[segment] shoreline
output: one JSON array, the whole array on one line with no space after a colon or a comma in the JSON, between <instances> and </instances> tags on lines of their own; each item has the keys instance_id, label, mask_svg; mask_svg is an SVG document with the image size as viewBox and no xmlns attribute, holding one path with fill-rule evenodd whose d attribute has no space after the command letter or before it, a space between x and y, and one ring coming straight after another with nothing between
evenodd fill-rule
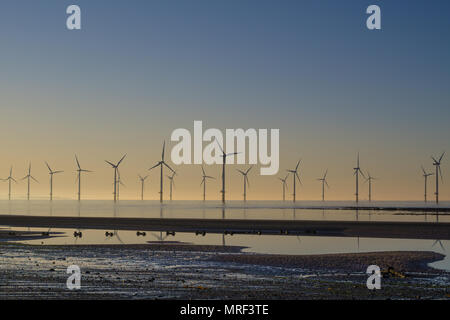
<instances>
[{"instance_id":1,"label":"shoreline","mask_svg":"<svg viewBox=\"0 0 450 320\"><path fill-rule=\"evenodd\" d=\"M309 220L229 219L157 218L88 217L35 216L17 215L0 215L0 225L4 226L19 227L79 229L119 230L140 231L183 232L198 232L232 234L270 234L314 236L361 237L372 238L390 238L407 239L450 240L450 222L403 222L381 221L351 221Z\"/></svg>"}]
</instances>

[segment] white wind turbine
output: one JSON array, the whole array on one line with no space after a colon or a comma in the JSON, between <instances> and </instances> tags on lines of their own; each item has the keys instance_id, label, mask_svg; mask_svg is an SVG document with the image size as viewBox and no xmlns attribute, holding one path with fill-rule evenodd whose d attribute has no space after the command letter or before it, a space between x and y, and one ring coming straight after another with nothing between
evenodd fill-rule
<instances>
[{"instance_id":1,"label":"white wind turbine","mask_svg":"<svg viewBox=\"0 0 450 320\"><path fill-rule=\"evenodd\" d=\"M421 168L423 173L424 181L424 201L426 204L427 200L427 183L428 177L434 175L433 173L427 173L422 165Z\"/></svg>"},{"instance_id":2,"label":"white wind turbine","mask_svg":"<svg viewBox=\"0 0 450 320\"><path fill-rule=\"evenodd\" d=\"M34 180L35 182L39 183L37 179L34 178L31 174L31 162L30 162L28 170L28 174L20 180L24 180L27 179L27 200L31 199L30 198L30 179Z\"/></svg>"},{"instance_id":3,"label":"white wind turbine","mask_svg":"<svg viewBox=\"0 0 450 320\"><path fill-rule=\"evenodd\" d=\"M175 172L174 170L171 176L167 175L167 177L170 181L170 201L172 201L172 190L175 185L175 183L174 178L176 174L176 170Z\"/></svg>"},{"instance_id":4,"label":"white wind turbine","mask_svg":"<svg viewBox=\"0 0 450 320\"><path fill-rule=\"evenodd\" d=\"M48 168L50 177L50 200L52 200L53 196L53 175L56 174L64 172L62 171L53 171L47 162L45 162Z\"/></svg>"},{"instance_id":5,"label":"white wind turbine","mask_svg":"<svg viewBox=\"0 0 450 320\"><path fill-rule=\"evenodd\" d=\"M439 175L441 179L441 182L443 182L443 179L441 169L441 162L444 156L445 152L443 152L439 158L439 160L433 157L431 157L433 161L433 164L436 168L435 177L436 175L436 190L435 188L436 203L439 203Z\"/></svg>"},{"instance_id":6,"label":"white wind turbine","mask_svg":"<svg viewBox=\"0 0 450 320\"><path fill-rule=\"evenodd\" d=\"M202 165L202 180L200 185L204 184L203 185L203 201L207 200L206 199L206 180L209 179L215 179L214 177L206 175L205 171Z\"/></svg>"},{"instance_id":7,"label":"white wind turbine","mask_svg":"<svg viewBox=\"0 0 450 320\"><path fill-rule=\"evenodd\" d=\"M373 180L377 180L377 178L372 177L370 174L370 172L367 172L368 177L366 178L365 182L368 182L369 184L369 192L368 194L369 198L369 202L373 201L372 200L372 182Z\"/></svg>"},{"instance_id":8,"label":"white wind turbine","mask_svg":"<svg viewBox=\"0 0 450 320\"><path fill-rule=\"evenodd\" d=\"M75 171L77 171L78 189L78 201L82 200L81 199L81 173L83 172L88 172L86 173L94 172L89 170L83 169L81 167L79 161L77 157L77 155L75 155L75 158L78 169Z\"/></svg>"},{"instance_id":9,"label":"white wind turbine","mask_svg":"<svg viewBox=\"0 0 450 320\"><path fill-rule=\"evenodd\" d=\"M126 156L126 154L117 162L119 163L115 164L106 160L104 161L107 163L114 169L114 193L113 191L114 197L114 202L118 201L117 200L117 182L118 182L117 178L118 172L118 168L121 163Z\"/></svg>"},{"instance_id":10,"label":"white wind turbine","mask_svg":"<svg viewBox=\"0 0 450 320\"><path fill-rule=\"evenodd\" d=\"M289 175L288 173L284 179L282 178L278 178L282 183L282 189L283 201L285 201L285 191L287 188L287 179Z\"/></svg>"},{"instance_id":11,"label":"white wind turbine","mask_svg":"<svg viewBox=\"0 0 450 320\"><path fill-rule=\"evenodd\" d=\"M165 149L165 142L164 140L163 146L161 160L157 164L147 170L152 170L152 169L157 167L160 166L160 203L164 202L163 201L163 166L165 166L173 172L175 171L166 163L164 159Z\"/></svg>"},{"instance_id":12,"label":"white wind turbine","mask_svg":"<svg viewBox=\"0 0 450 320\"><path fill-rule=\"evenodd\" d=\"M237 171L242 174L243 178L243 195L244 203L246 200L246 195L247 183L250 187L249 179L248 178L248 174L252 168L254 166L250 166L246 171L243 171L238 169Z\"/></svg>"},{"instance_id":13,"label":"white wind turbine","mask_svg":"<svg viewBox=\"0 0 450 320\"><path fill-rule=\"evenodd\" d=\"M141 186L141 200L144 200L144 187L145 181L148 177L148 175L147 175L143 177L139 174L138 173L139 180L140 178Z\"/></svg>"},{"instance_id":14,"label":"white wind turbine","mask_svg":"<svg viewBox=\"0 0 450 320\"><path fill-rule=\"evenodd\" d=\"M7 181L8 181L8 200L11 200L11 183L12 181L16 183L18 182L13 178L12 174L13 168L11 165L9 176L5 179L2 180Z\"/></svg>"},{"instance_id":15,"label":"white wind turbine","mask_svg":"<svg viewBox=\"0 0 450 320\"><path fill-rule=\"evenodd\" d=\"M328 169L327 169L323 177L316 180L321 181L322 185L322 201L326 200L325 199L325 185L326 185L328 189L329 187L329 186L326 179L328 171Z\"/></svg>"},{"instance_id":16,"label":"white wind turbine","mask_svg":"<svg viewBox=\"0 0 450 320\"><path fill-rule=\"evenodd\" d=\"M296 200L296 177L299 182L301 184L302 184L300 178L299 174L298 173L298 168L301 161L302 160L299 160L296 165L295 169L289 169L287 170L288 172L293 174L293 202L297 201Z\"/></svg>"},{"instance_id":17,"label":"white wind turbine","mask_svg":"<svg viewBox=\"0 0 450 320\"><path fill-rule=\"evenodd\" d=\"M226 175L225 177L226 158L229 156L239 154L236 152L226 154L225 152L217 140L215 140L217 143L221 151L222 155L221 158L222 156L222 191L221 189L222 197L222 203L225 204L225 195L226 191L225 186L226 186L225 181Z\"/></svg>"},{"instance_id":18,"label":"white wind turbine","mask_svg":"<svg viewBox=\"0 0 450 320\"><path fill-rule=\"evenodd\" d=\"M357 204L359 201L359 174L360 174L365 178L366 178L361 170L360 165L359 157L359 153L358 152L357 159L357 165L354 169L354 173L356 180L356 190L355 195Z\"/></svg>"}]
</instances>

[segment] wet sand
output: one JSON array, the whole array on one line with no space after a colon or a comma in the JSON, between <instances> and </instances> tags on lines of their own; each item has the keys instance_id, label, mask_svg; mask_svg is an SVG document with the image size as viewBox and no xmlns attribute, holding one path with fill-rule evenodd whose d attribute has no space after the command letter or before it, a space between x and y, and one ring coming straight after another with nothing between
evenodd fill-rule
<instances>
[{"instance_id":1,"label":"wet sand","mask_svg":"<svg viewBox=\"0 0 450 320\"><path fill-rule=\"evenodd\" d=\"M430 252L387 252L306 256L263 255L240 252L240 247L200 246L176 243L153 243L140 245L35 246L11 244L0 244L0 299L201 299L446 299L450 298L449 285L449 273L428 267L427 263L442 259L442 255ZM382 279L382 290L368 290L366 286L367 276L365 272L368 265L377 264L397 268L406 274L407 278L387 277ZM67 267L73 264L79 265L82 272L82 289L73 291L66 289Z\"/></svg>"},{"instance_id":2,"label":"wet sand","mask_svg":"<svg viewBox=\"0 0 450 320\"><path fill-rule=\"evenodd\" d=\"M0 225L17 227L54 228L95 229L104 230L158 231L183 232L231 233L250 234L284 234L299 235L382 238L450 240L450 223L422 222L341 221L281 220L263 220L213 219L191 219L127 218L85 217L28 216L18 215L0 215Z\"/></svg>"}]
</instances>

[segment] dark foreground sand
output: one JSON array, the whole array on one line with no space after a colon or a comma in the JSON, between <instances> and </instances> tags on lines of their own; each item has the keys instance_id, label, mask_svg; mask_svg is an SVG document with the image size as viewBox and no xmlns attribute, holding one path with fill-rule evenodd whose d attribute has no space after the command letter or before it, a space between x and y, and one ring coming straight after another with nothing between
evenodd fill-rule
<instances>
[{"instance_id":1,"label":"dark foreground sand","mask_svg":"<svg viewBox=\"0 0 450 320\"><path fill-rule=\"evenodd\" d=\"M241 253L239 247L199 246L176 243L169 244L154 243L145 245L39 246L0 244L0 299L205 299L449 299L449 273L432 269L426 264L441 259L442 255L431 252L388 252L302 256L268 255ZM371 264L379 264L381 268L391 267L404 273L406 277L383 277L381 290L367 290L365 269ZM78 264L82 271L82 289L74 291L66 289L67 265Z\"/></svg>"}]
</instances>

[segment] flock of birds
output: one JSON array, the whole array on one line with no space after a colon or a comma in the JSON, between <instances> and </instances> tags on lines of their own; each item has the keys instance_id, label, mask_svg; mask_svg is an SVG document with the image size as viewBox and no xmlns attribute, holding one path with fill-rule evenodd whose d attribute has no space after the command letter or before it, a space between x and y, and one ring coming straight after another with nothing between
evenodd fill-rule
<instances>
[{"instance_id":1,"label":"flock of birds","mask_svg":"<svg viewBox=\"0 0 450 320\"><path fill-rule=\"evenodd\" d=\"M427 202L427 183L428 177L435 175L435 201L439 204L439 176L442 182L441 162L445 153L444 151L439 157L431 157L436 173L426 172L423 166L421 167L424 179L424 201ZM147 170L151 170L160 167L160 202L163 203L163 171L164 167L170 170L170 175L165 176L169 179L169 199L172 200L173 188L175 185L175 176L178 174L164 161L165 149L165 143L164 141L162 151L161 160ZM363 177L368 184L368 199L372 202L372 182L377 179L372 177L368 171L366 176L360 168L359 152L357 158L357 164L354 169L355 183L355 200L358 204L359 198L359 176ZM288 174L283 178L278 178L282 184L282 200L286 200L287 183L289 175L292 175L293 190L292 197L294 203L296 200L296 181L302 184L299 173L299 166L302 160L299 160L294 168L286 170ZM115 202L119 199L120 186L125 184L121 182L119 167L126 156L126 154L116 163L105 160L114 170L114 184L113 198ZM225 175L226 157L238 153L225 153L219 144L223 159L222 166L222 202L225 203ZM75 159L77 167L78 200L81 201L81 177L82 173L90 173L94 171L82 169L78 158L75 154ZM243 181L243 200L247 201L247 186L249 186L249 180L248 175L253 166L249 166L245 171L241 170L236 170L242 175ZM36 178L31 175L31 162L28 168L28 173L21 180L27 180L27 199L30 200L30 185L31 181L39 182ZM53 175L65 172L61 170L53 170L47 162L45 163L49 171L50 179L50 200L53 200ZM200 185L203 186L203 200L206 201L206 184L208 179L215 179L214 177L207 175L202 165L202 179ZM8 199L11 200L11 184L18 181L13 176L13 169L11 165L9 177L0 180L8 182ZM330 188L327 180L328 168L322 177L317 179L322 185L322 201L325 201L325 187ZM141 200L144 200L144 185L148 175L143 176L139 174L138 176L141 183Z\"/></svg>"}]
</instances>

